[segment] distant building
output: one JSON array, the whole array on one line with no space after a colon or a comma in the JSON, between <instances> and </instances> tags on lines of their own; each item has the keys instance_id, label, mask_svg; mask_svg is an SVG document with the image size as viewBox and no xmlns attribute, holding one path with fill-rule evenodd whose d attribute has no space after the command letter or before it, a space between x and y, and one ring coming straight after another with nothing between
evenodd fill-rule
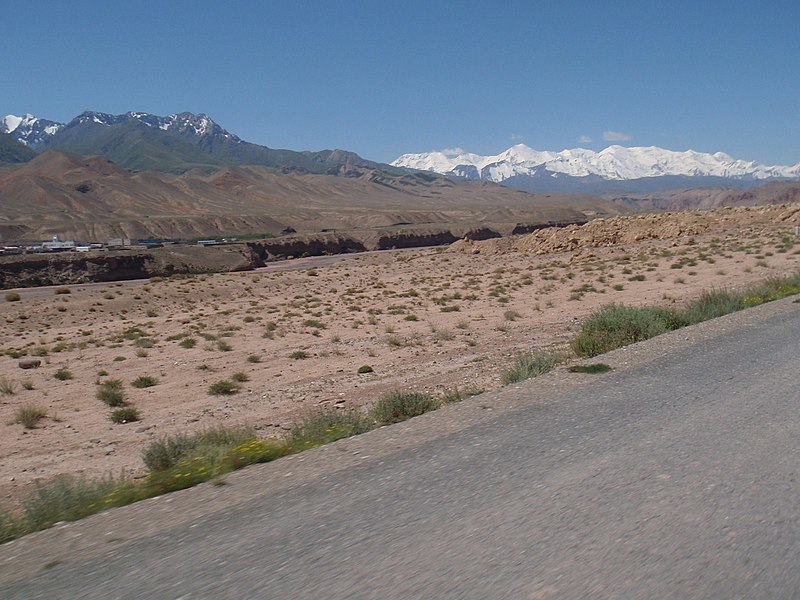
<instances>
[{"instance_id":1,"label":"distant building","mask_svg":"<svg viewBox=\"0 0 800 600\"><path fill-rule=\"evenodd\" d=\"M52 252L73 251L76 247L75 241L61 241L58 236L54 235L51 241L41 243L41 248L43 252Z\"/></svg>"},{"instance_id":2,"label":"distant building","mask_svg":"<svg viewBox=\"0 0 800 600\"><path fill-rule=\"evenodd\" d=\"M110 248L127 247L131 245L131 241L130 238L116 238L109 240L105 245Z\"/></svg>"}]
</instances>

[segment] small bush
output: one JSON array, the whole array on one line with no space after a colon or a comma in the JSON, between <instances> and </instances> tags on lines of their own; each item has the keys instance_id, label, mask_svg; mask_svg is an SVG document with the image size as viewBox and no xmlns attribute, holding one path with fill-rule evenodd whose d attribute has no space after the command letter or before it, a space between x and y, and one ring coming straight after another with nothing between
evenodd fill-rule
<instances>
[{"instance_id":1,"label":"small bush","mask_svg":"<svg viewBox=\"0 0 800 600\"><path fill-rule=\"evenodd\" d=\"M359 412L355 410L340 411L332 409L328 409L311 413L293 427L287 441L288 445L292 452L296 452L322 445L341 439L369 431L372 427L372 422Z\"/></svg>"},{"instance_id":2,"label":"small bush","mask_svg":"<svg viewBox=\"0 0 800 600\"><path fill-rule=\"evenodd\" d=\"M134 484L125 478L106 477L93 480L66 475L61 475L50 481L43 483L37 482L31 495L23 502L25 531L35 531L47 528L60 521L74 521L109 508L126 504L134 500Z\"/></svg>"},{"instance_id":3,"label":"small bush","mask_svg":"<svg viewBox=\"0 0 800 600\"><path fill-rule=\"evenodd\" d=\"M571 342L572 349L580 357L592 357L626 345L645 340L683 326L685 322L679 313L672 309L656 307L633 307L611 304L603 307L588 317L583 323L579 332Z\"/></svg>"},{"instance_id":4,"label":"small bush","mask_svg":"<svg viewBox=\"0 0 800 600\"><path fill-rule=\"evenodd\" d=\"M407 392L395 391L382 396L370 411L370 416L380 425L386 425L400 422L436 409L440 404L429 394L414 392Z\"/></svg>"},{"instance_id":5,"label":"small bush","mask_svg":"<svg viewBox=\"0 0 800 600\"><path fill-rule=\"evenodd\" d=\"M233 469L239 469L249 465L258 463L269 462L283 456L288 452L288 448L285 442L274 440L260 440L254 439L238 445L229 450L225 458L225 463L228 468Z\"/></svg>"},{"instance_id":6,"label":"small bush","mask_svg":"<svg viewBox=\"0 0 800 600\"><path fill-rule=\"evenodd\" d=\"M215 457L225 457L232 448L250 441L256 439L255 431L251 428L245 427L231 427L217 426L190 435L184 434L176 434L151 442L142 455L143 462L151 472L163 471L175 467L180 461L190 459L197 456Z\"/></svg>"},{"instance_id":7,"label":"small bush","mask_svg":"<svg viewBox=\"0 0 800 600\"><path fill-rule=\"evenodd\" d=\"M16 411L14 417L14 423L23 425L27 429L34 429L41 419L45 418L47 414L45 409L39 406L28 404L19 407Z\"/></svg>"},{"instance_id":8,"label":"small bush","mask_svg":"<svg viewBox=\"0 0 800 600\"><path fill-rule=\"evenodd\" d=\"M514 310L508 310L504 312L504 319L510 321L514 321L521 317L521 315L518 311Z\"/></svg>"},{"instance_id":9,"label":"small bush","mask_svg":"<svg viewBox=\"0 0 800 600\"><path fill-rule=\"evenodd\" d=\"M71 292L70 288L66 287L59 287L54 290L55 295L62 295L71 294Z\"/></svg>"},{"instance_id":10,"label":"small bush","mask_svg":"<svg viewBox=\"0 0 800 600\"><path fill-rule=\"evenodd\" d=\"M711 290L703 293L699 299L693 302L683 310L683 314L686 324L693 324L725 315L745 308L741 294L732 293L724 290Z\"/></svg>"},{"instance_id":11,"label":"small bush","mask_svg":"<svg viewBox=\"0 0 800 600\"><path fill-rule=\"evenodd\" d=\"M4 297L7 302L11 302L20 301L21 297L19 293L13 292L7 292Z\"/></svg>"},{"instance_id":12,"label":"small bush","mask_svg":"<svg viewBox=\"0 0 800 600\"><path fill-rule=\"evenodd\" d=\"M125 395L122 386L122 380L109 380L102 383L96 393L96 397L110 407L122 407L125 403Z\"/></svg>"},{"instance_id":13,"label":"small bush","mask_svg":"<svg viewBox=\"0 0 800 600\"><path fill-rule=\"evenodd\" d=\"M261 361L261 356L256 354L252 354L247 357L247 362L252 363L260 363Z\"/></svg>"},{"instance_id":14,"label":"small bush","mask_svg":"<svg viewBox=\"0 0 800 600\"><path fill-rule=\"evenodd\" d=\"M235 372L231 377L232 381L241 383L249 381L250 379L249 375L243 372Z\"/></svg>"},{"instance_id":15,"label":"small bush","mask_svg":"<svg viewBox=\"0 0 800 600\"><path fill-rule=\"evenodd\" d=\"M187 349L193 348L196 346L197 342L198 341L194 338L188 337L184 339L179 343L180 348L181 347Z\"/></svg>"},{"instance_id":16,"label":"small bush","mask_svg":"<svg viewBox=\"0 0 800 600\"><path fill-rule=\"evenodd\" d=\"M307 352L300 350L292 352L289 356L289 358L296 360L308 359L309 355Z\"/></svg>"},{"instance_id":17,"label":"small bush","mask_svg":"<svg viewBox=\"0 0 800 600\"><path fill-rule=\"evenodd\" d=\"M574 365L568 368L569 372L576 373L596 374L608 372L613 368L606 364L602 363L594 363L596 364L582 365Z\"/></svg>"},{"instance_id":18,"label":"small bush","mask_svg":"<svg viewBox=\"0 0 800 600\"><path fill-rule=\"evenodd\" d=\"M232 345L227 342L223 340L219 339L221 340L217 340L216 345L218 350L227 352L232 350Z\"/></svg>"},{"instance_id":19,"label":"small bush","mask_svg":"<svg viewBox=\"0 0 800 600\"><path fill-rule=\"evenodd\" d=\"M136 388L145 388L154 386L157 384L157 380L155 377L144 375L145 376L140 376L131 382L131 385Z\"/></svg>"},{"instance_id":20,"label":"small bush","mask_svg":"<svg viewBox=\"0 0 800 600\"><path fill-rule=\"evenodd\" d=\"M55 379L62 381L69 380L73 379L73 375L70 371L65 368L60 368L54 375Z\"/></svg>"},{"instance_id":21,"label":"small bush","mask_svg":"<svg viewBox=\"0 0 800 600\"><path fill-rule=\"evenodd\" d=\"M456 386L449 388L444 391L442 398L442 404L448 404L460 402L470 397L484 393L484 390L475 388L470 388L463 390Z\"/></svg>"},{"instance_id":22,"label":"small bush","mask_svg":"<svg viewBox=\"0 0 800 600\"><path fill-rule=\"evenodd\" d=\"M221 380L211 384L208 391L209 395L231 395L237 393L240 387L235 381L227 380Z\"/></svg>"},{"instance_id":23,"label":"small bush","mask_svg":"<svg viewBox=\"0 0 800 600\"><path fill-rule=\"evenodd\" d=\"M501 375L501 380L504 385L515 383L539 376L552 370L562 359L559 355L548 352L532 352L518 354L515 358L514 364L510 368L505 370Z\"/></svg>"},{"instance_id":24,"label":"small bush","mask_svg":"<svg viewBox=\"0 0 800 600\"><path fill-rule=\"evenodd\" d=\"M357 373L360 374L365 374L374 372L374 368L369 365L362 365L357 369Z\"/></svg>"},{"instance_id":25,"label":"small bush","mask_svg":"<svg viewBox=\"0 0 800 600\"><path fill-rule=\"evenodd\" d=\"M121 424L138 421L140 417L139 411L134 407L125 407L114 410L109 417L111 421L116 424Z\"/></svg>"},{"instance_id":26,"label":"small bush","mask_svg":"<svg viewBox=\"0 0 800 600\"><path fill-rule=\"evenodd\" d=\"M0 376L0 393L7 395L13 395L15 392L15 383L4 376Z\"/></svg>"}]
</instances>

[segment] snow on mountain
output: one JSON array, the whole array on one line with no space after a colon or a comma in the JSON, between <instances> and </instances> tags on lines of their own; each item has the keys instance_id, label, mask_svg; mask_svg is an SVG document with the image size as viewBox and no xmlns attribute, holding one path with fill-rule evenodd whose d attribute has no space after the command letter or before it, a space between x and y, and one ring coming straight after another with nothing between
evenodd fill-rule
<instances>
[{"instance_id":1,"label":"snow on mountain","mask_svg":"<svg viewBox=\"0 0 800 600\"><path fill-rule=\"evenodd\" d=\"M0 132L8 133L13 137L24 144L29 145L36 145L55 133L64 126L62 124L44 119L38 118L30 114L27 114L22 117L18 117L14 115L6 115L0 122Z\"/></svg>"},{"instance_id":2,"label":"snow on mountain","mask_svg":"<svg viewBox=\"0 0 800 600\"><path fill-rule=\"evenodd\" d=\"M581 148L564 150L560 152L538 151L520 143L497 155L483 156L470 153L454 153L435 152L403 155L392 162L392 166L431 171L475 179L485 179L500 182L517 175L536 176L546 172L577 177L597 176L606 180L628 180L664 176L705 176L744 179L800 178L800 163L793 166L767 166L751 161L736 160L724 153L707 154L688 150L684 152L671 151L656 147L627 147L613 145L599 152Z\"/></svg>"},{"instance_id":3,"label":"snow on mountain","mask_svg":"<svg viewBox=\"0 0 800 600\"><path fill-rule=\"evenodd\" d=\"M109 126L121 124L134 120L151 127L180 134L187 134L197 136L210 136L228 139L235 142L241 141L238 137L225 130L206 115L186 112L174 114L164 117L142 112L130 112L118 115L93 111L85 111L66 124L54 122L27 114L23 117L8 115L0 121L0 132L9 133L17 140L29 146L46 145L48 138L58 133L61 129L90 124Z\"/></svg>"}]
</instances>

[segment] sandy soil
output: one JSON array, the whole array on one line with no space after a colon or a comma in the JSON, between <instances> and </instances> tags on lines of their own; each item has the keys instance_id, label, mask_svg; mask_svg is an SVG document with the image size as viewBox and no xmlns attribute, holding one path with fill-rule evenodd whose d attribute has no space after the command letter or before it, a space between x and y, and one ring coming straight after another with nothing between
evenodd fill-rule
<instances>
[{"instance_id":1,"label":"sandy soil","mask_svg":"<svg viewBox=\"0 0 800 600\"><path fill-rule=\"evenodd\" d=\"M442 393L450 388L491 390L500 386L500 375L518 351L565 346L581 319L605 303L647 304L682 303L710 288L738 287L773 276L797 272L800 242L793 229L800 221L800 205L612 219L580 228L484 242L459 242L448 248L352 256L329 266L290 272L243 273L179 278L136 284L91 285L24 293L21 301L0 303L0 382L13 387L13 393L0 393L0 504L11 505L31 483L63 472L96 476L111 472L143 473L141 453L151 440L179 431L188 432L220 423L254 425L264 437L288 431L297 417L320 406L353 407L368 405L384 392L397 389ZM114 425L109 418L111 410L96 397L99 381L122 379L128 402L140 411L141 421ZM33 430L14 423L16 411L23 405L40 405L48 414ZM248 378L232 396L210 396L209 385L240 372ZM23 350L42 359L41 368L23 371L8 353ZM131 382L145 374L158 380L153 387L135 388ZM57 380L58 369L67 369L73 378ZM361 365L372 366L374 373L357 374Z\"/></svg>"}]
</instances>

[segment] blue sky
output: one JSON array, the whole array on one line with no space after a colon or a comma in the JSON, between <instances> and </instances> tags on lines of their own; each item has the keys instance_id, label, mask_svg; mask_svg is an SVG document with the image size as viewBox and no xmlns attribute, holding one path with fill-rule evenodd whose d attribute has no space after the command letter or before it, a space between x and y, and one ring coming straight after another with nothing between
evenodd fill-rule
<instances>
[{"instance_id":1,"label":"blue sky","mask_svg":"<svg viewBox=\"0 0 800 600\"><path fill-rule=\"evenodd\" d=\"M481 154L495 154L518 142L543 151L582 146L597 150L613 143L728 153L735 157L771 164L800 163L800 3L736 1L447 2L331 1L130 2L6 0L0 47L3 59L0 115L28 113L65 122L86 109L117 113L133 110L164 114L183 111L203 112L243 139L277 148L304 149L345 148L375 160L388 161L403 153L458 147Z\"/></svg>"}]
</instances>

